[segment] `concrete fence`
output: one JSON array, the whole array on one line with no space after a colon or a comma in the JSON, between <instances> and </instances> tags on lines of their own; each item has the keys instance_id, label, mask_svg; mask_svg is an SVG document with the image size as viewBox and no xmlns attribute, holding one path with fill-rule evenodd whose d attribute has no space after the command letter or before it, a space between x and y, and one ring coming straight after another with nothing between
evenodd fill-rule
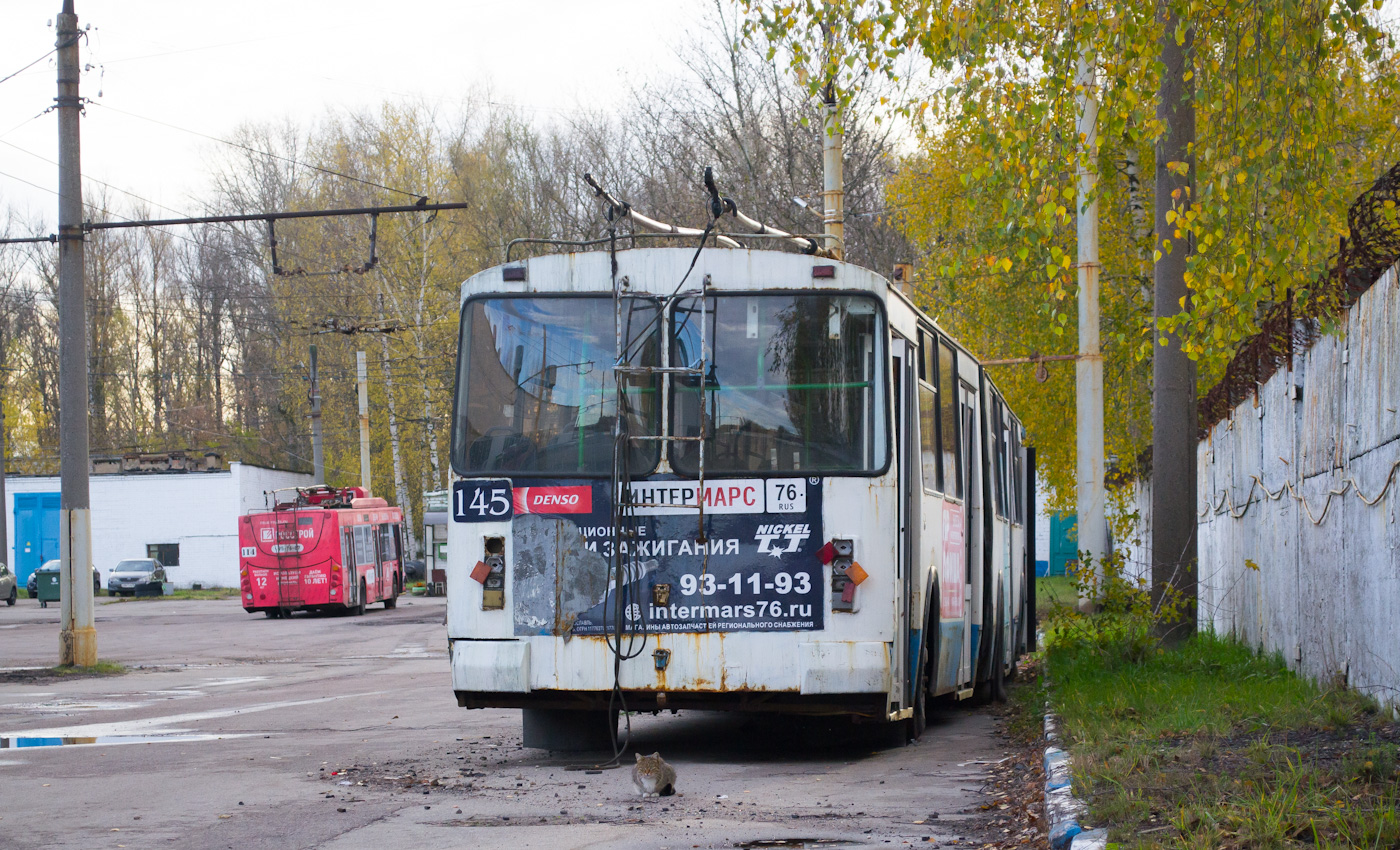
<instances>
[{"instance_id":1,"label":"concrete fence","mask_svg":"<svg viewBox=\"0 0 1400 850\"><path fill-rule=\"evenodd\" d=\"M1199 625L1283 656L1291 667L1320 682L1340 681L1400 708L1400 415L1400 266L1390 269L1346 311L1337 328L1294 356L1290 368L1281 369L1212 430L1198 446L1198 533L1200 580Z\"/></svg>"}]
</instances>

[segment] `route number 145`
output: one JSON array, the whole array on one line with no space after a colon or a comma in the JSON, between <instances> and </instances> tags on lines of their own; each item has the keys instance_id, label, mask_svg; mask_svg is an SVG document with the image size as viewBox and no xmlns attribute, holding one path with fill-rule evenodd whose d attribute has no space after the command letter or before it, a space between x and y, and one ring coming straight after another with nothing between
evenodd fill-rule
<instances>
[{"instance_id":1,"label":"route number 145","mask_svg":"<svg viewBox=\"0 0 1400 850\"><path fill-rule=\"evenodd\" d=\"M511 483L506 479L458 481L454 483L452 506L453 521L462 523L507 521L513 518L513 494Z\"/></svg>"}]
</instances>

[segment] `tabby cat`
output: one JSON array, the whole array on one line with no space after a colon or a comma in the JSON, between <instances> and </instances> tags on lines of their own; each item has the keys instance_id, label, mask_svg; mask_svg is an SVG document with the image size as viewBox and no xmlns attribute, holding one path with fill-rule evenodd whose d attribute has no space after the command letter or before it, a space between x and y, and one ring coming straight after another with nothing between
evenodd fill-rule
<instances>
[{"instance_id":1,"label":"tabby cat","mask_svg":"<svg viewBox=\"0 0 1400 850\"><path fill-rule=\"evenodd\" d=\"M672 796L675 792L676 773L674 768L663 760L658 751L647 757L636 753L636 761L632 773L632 778L637 791L644 797Z\"/></svg>"}]
</instances>

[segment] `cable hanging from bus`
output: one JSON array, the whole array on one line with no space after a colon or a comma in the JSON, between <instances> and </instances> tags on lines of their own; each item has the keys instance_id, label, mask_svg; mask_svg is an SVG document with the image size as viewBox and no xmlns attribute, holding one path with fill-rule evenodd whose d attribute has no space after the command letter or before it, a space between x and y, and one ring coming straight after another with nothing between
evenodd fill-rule
<instances>
[{"instance_id":1,"label":"cable hanging from bus","mask_svg":"<svg viewBox=\"0 0 1400 850\"><path fill-rule=\"evenodd\" d=\"M1032 638L1034 461L1023 428L977 360L916 306L903 290L871 270L814 253L818 236L785 233L742 218L708 178L710 221L704 230L678 229L638 215L592 181L613 227L624 217L689 246L618 248L614 229L597 249L534 256L476 273L462 285L451 453L453 476L448 537L448 637L454 689L460 707L521 707L528 746L590 748L615 738L615 711L693 708L847 716L860 721L903 724L911 738L922 733L930 699L999 698ZM720 233L726 215L755 233Z\"/></svg>"}]
</instances>

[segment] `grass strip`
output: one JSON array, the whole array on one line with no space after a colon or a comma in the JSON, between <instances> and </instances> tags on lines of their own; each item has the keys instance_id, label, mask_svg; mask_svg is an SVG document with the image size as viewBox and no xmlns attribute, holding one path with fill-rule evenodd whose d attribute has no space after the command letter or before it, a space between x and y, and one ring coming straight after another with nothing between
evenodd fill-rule
<instances>
[{"instance_id":1,"label":"grass strip","mask_svg":"<svg viewBox=\"0 0 1400 850\"><path fill-rule=\"evenodd\" d=\"M1344 688L1321 688L1291 673L1278 657L1262 656L1230 640L1202 633L1174 650L1154 650L1143 654L1115 651L1113 642L1072 642L1049 649L1050 700L1074 759L1074 790L1090 806L1090 823L1109 827L1111 840L1124 848L1387 848L1400 846L1400 775L1397 771L1400 725L1382 718L1375 701ZM1027 705L1015 713L1032 713Z\"/></svg>"},{"instance_id":2,"label":"grass strip","mask_svg":"<svg viewBox=\"0 0 1400 850\"><path fill-rule=\"evenodd\" d=\"M238 597L238 590L231 588L221 588L187 589L175 589L163 595L151 596L144 596L136 595L115 599L111 604L133 601L137 602L165 600L220 600Z\"/></svg>"}]
</instances>

